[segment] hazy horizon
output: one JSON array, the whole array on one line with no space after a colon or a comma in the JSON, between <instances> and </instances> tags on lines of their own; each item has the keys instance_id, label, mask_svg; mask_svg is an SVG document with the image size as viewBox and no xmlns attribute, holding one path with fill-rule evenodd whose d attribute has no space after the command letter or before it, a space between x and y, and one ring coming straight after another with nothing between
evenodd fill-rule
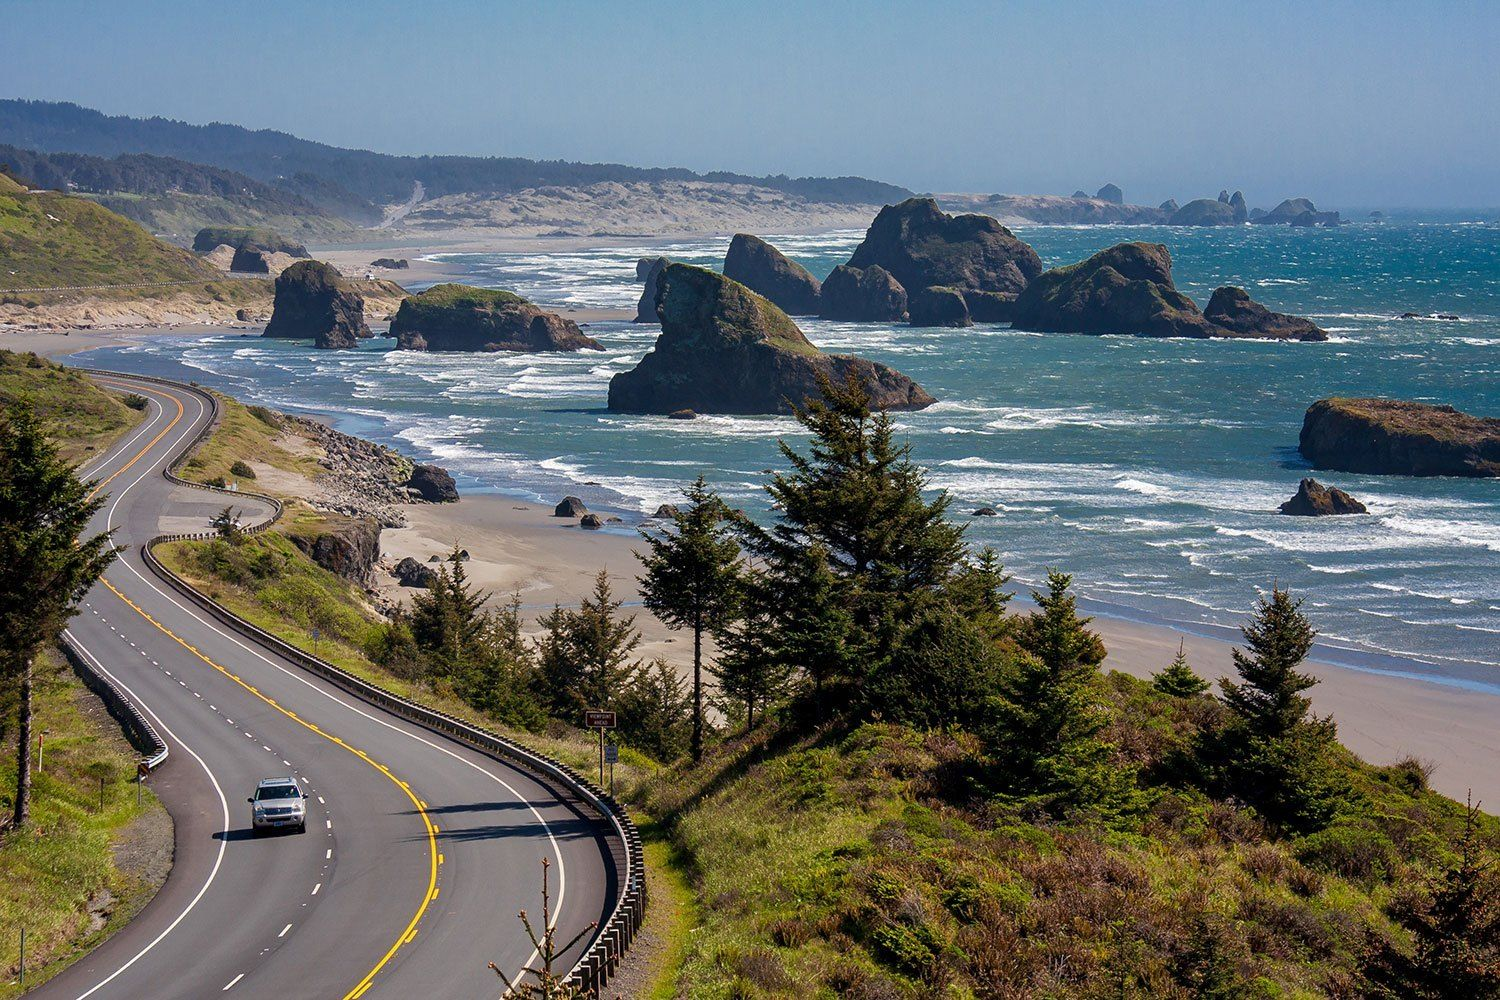
<instances>
[{"instance_id":1,"label":"hazy horizon","mask_svg":"<svg viewBox=\"0 0 1500 1000\"><path fill-rule=\"evenodd\" d=\"M389 2L298 10L291 19L163 1L149 15L86 3L21 1L11 4L0 52L7 66L8 96L73 102L108 113L272 129L327 143L394 153L514 156L789 175L862 175L919 190L1065 194L1114 182L1137 204L1215 196L1221 188L1242 189L1253 206L1306 195L1325 207L1491 208L1500 204L1500 79L1489 60L1500 39L1500 10L1439 3L1421 11L1330 2L1310 11L1287 4L1249 3L1227 12L1079 2L1063 10L948 3L907 11L895 4L829 4L813 9L668 4L650 11L591 4L545 9L456 2L417 9Z\"/></svg>"}]
</instances>

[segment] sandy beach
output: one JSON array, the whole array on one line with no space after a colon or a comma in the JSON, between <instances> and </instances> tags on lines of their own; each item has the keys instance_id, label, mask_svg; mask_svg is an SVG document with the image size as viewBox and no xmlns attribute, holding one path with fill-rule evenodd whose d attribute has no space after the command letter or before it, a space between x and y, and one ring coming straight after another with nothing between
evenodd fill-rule
<instances>
[{"instance_id":1,"label":"sandy beach","mask_svg":"<svg viewBox=\"0 0 1500 1000\"><path fill-rule=\"evenodd\" d=\"M409 526L383 532L382 551L388 565L408 555L424 562L459 545L471 553L467 571L478 584L501 597L519 591L529 621L556 604L575 604L588 592L600 567L608 570L617 595L635 615L646 639L639 652L646 657L662 656L680 667L690 662L690 643L670 632L639 606L636 550L641 544L632 529L584 531L573 520L553 517L550 508L495 494L476 494L449 505L426 505L407 508ZM1333 715L1342 741L1366 760L1386 764L1411 755L1434 765L1433 787L1460 799L1470 792L1488 802L1500 801L1500 777L1489 764L1500 754L1500 696L1457 686L1315 661L1309 667L1321 682L1311 693L1316 712ZM1181 640L1195 669L1210 679L1233 674L1231 643L1162 626L1098 616L1094 624L1110 651L1105 667L1144 677L1170 663ZM385 573L380 588L394 598L402 589Z\"/></svg>"}]
</instances>

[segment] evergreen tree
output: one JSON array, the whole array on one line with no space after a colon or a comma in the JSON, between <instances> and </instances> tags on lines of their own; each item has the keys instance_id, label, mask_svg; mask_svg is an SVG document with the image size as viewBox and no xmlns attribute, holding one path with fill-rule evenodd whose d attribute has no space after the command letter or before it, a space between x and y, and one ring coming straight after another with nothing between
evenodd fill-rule
<instances>
[{"instance_id":1,"label":"evergreen tree","mask_svg":"<svg viewBox=\"0 0 1500 1000\"><path fill-rule=\"evenodd\" d=\"M17 722L17 782L13 807L13 826L20 829L30 816L33 664L36 656L48 644L56 641L82 598L116 555L107 532L82 538L89 521L105 502L95 484L82 482L45 436L29 408L17 407L0 417L0 679L13 693Z\"/></svg>"},{"instance_id":2,"label":"evergreen tree","mask_svg":"<svg viewBox=\"0 0 1500 1000\"><path fill-rule=\"evenodd\" d=\"M581 712L588 709L607 709L615 705L641 665L629 658L642 639L632 617L619 618L620 602L614 599L607 571L600 570L592 594L575 610L558 607L539 621L545 631L536 646L539 663L539 680L545 698L559 714L568 714L581 722Z\"/></svg>"},{"instance_id":3,"label":"evergreen tree","mask_svg":"<svg viewBox=\"0 0 1500 1000\"><path fill-rule=\"evenodd\" d=\"M1273 586L1271 599L1261 598L1253 621L1241 629L1248 651L1235 648L1232 653L1234 663L1242 681L1222 680L1223 701L1253 736L1273 739L1287 735L1306 718L1311 701L1301 693L1318 683L1315 677L1297 670L1311 649L1316 632L1301 611L1301 599L1293 600L1288 591Z\"/></svg>"},{"instance_id":4,"label":"evergreen tree","mask_svg":"<svg viewBox=\"0 0 1500 1000\"><path fill-rule=\"evenodd\" d=\"M618 700L620 734L629 744L642 750L660 761L669 762L679 757L689 748L694 729L693 705L686 684L666 661L658 658L641 670L633 679Z\"/></svg>"},{"instance_id":5,"label":"evergreen tree","mask_svg":"<svg viewBox=\"0 0 1500 1000\"><path fill-rule=\"evenodd\" d=\"M1486 1000L1500 999L1500 901L1490 859L1484 854L1477 836L1478 806L1469 804L1458 862L1439 877L1428 901L1397 913L1397 919L1411 935L1415 946L1409 956L1386 944L1377 950L1367 970L1370 992L1376 996L1417 1000L1446 1000L1459 997Z\"/></svg>"},{"instance_id":6,"label":"evergreen tree","mask_svg":"<svg viewBox=\"0 0 1500 1000\"><path fill-rule=\"evenodd\" d=\"M1134 771L1113 761L1113 747L1100 737L1107 718L1096 685L1105 650L1099 636L1086 628L1091 619L1078 617L1069 575L1051 571L1046 593L1032 592L1038 610L1016 622L1015 637L1021 653L999 683L1000 694L986 729L995 759L995 783L1008 798L1058 816L1085 811L1107 818L1131 807L1134 795Z\"/></svg>"},{"instance_id":7,"label":"evergreen tree","mask_svg":"<svg viewBox=\"0 0 1500 1000\"><path fill-rule=\"evenodd\" d=\"M688 505L672 515L672 531L664 535L642 531L650 551L640 556L645 572L640 581L644 606L672 629L690 629L693 635L692 754L694 761L701 759L703 746L703 635L724 628L737 613L742 589L742 570L738 544L725 531L729 513L719 496L706 485L702 476L683 491Z\"/></svg>"},{"instance_id":8,"label":"evergreen tree","mask_svg":"<svg viewBox=\"0 0 1500 1000\"><path fill-rule=\"evenodd\" d=\"M1210 684L1193 671L1186 657L1184 644L1180 640L1179 651L1172 663L1166 668L1152 675L1152 685L1157 691L1174 697L1189 698L1204 694L1209 690Z\"/></svg>"},{"instance_id":9,"label":"evergreen tree","mask_svg":"<svg viewBox=\"0 0 1500 1000\"><path fill-rule=\"evenodd\" d=\"M231 545L238 545L245 539L244 530L235 511L230 506L226 506L210 520L210 524L219 539Z\"/></svg>"},{"instance_id":10,"label":"evergreen tree","mask_svg":"<svg viewBox=\"0 0 1500 1000\"><path fill-rule=\"evenodd\" d=\"M508 725L537 732L546 726L547 716L536 694L537 674L532 648L522 635L521 602L517 593L506 606L487 615L474 658L467 662L455 678L455 691L469 704Z\"/></svg>"},{"instance_id":11,"label":"evergreen tree","mask_svg":"<svg viewBox=\"0 0 1500 1000\"><path fill-rule=\"evenodd\" d=\"M774 656L790 670L800 671L811 684L810 696L817 714L825 717L830 704L848 702L855 682L867 658L868 636L856 629L852 614L841 599L840 587L821 546L814 545L798 559L789 560L765 575L761 607L772 609L773 628L767 638Z\"/></svg>"},{"instance_id":12,"label":"evergreen tree","mask_svg":"<svg viewBox=\"0 0 1500 1000\"><path fill-rule=\"evenodd\" d=\"M1012 577L1005 572L997 553L992 547L985 547L976 559L968 560L954 575L946 589L948 599L958 613L963 615L986 636L993 640L1000 639L1008 633L1011 623L1007 616L1008 605L1014 594L1005 590Z\"/></svg>"},{"instance_id":13,"label":"evergreen tree","mask_svg":"<svg viewBox=\"0 0 1500 1000\"><path fill-rule=\"evenodd\" d=\"M786 695L790 683L791 665L769 641L775 627L769 615L759 614L741 620L718 634L720 656L710 670L718 683L718 689L726 708L735 714L743 713L746 733L755 727L757 709L763 711Z\"/></svg>"},{"instance_id":14,"label":"evergreen tree","mask_svg":"<svg viewBox=\"0 0 1500 1000\"><path fill-rule=\"evenodd\" d=\"M427 592L414 595L409 620L410 631L416 644L428 658L436 674L446 677L457 675L482 655L482 640L490 624L484 609L486 598L468 580L461 551L456 544L445 564L440 567Z\"/></svg>"},{"instance_id":15,"label":"evergreen tree","mask_svg":"<svg viewBox=\"0 0 1500 1000\"><path fill-rule=\"evenodd\" d=\"M1329 753L1336 739L1332 719L1309 716L1310 700L1301 693L1315 684L1317 679L1297 669L1310 649L1316 632L1300 610L1301 603L1277 586L1269 599L1261 598L1252 622L1242 629L1248 650L1234 649L1233 656L1241 681L1221 680L1222 700L1231 712L1229 725L1199 737L1197 758L1212 792L1233 797L1257 809L1271 824L1293 832L1311 832L1328 823L1344 790Z\"/></svg>"}]
</instances>

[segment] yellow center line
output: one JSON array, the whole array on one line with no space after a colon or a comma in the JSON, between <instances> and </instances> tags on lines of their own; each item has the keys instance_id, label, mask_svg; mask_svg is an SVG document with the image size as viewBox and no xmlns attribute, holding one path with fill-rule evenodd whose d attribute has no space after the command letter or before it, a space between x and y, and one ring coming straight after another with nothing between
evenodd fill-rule
<instances>
[{"instance_id":1,"label":"yellow center line","mask_svg":"<svg viewBox=\"0 0 1500 1000\"><path fill-rule=\"evenodd\" d=\"M368 973L345 995L344 1000L354 1000L369 990L375 976L387 965L401 946L415 938L418 925L431 901L436 898L439 857L436 841L437 827L431 822L426 805L413 793L408 785L366 754L284 708L188 643L121 592L106 578L101 577L101 582L119 599L153 626L210 667L231 680L258 699L311 732L344 748L386 777L409 798L423 821L426 830L429 850L429 883L416 912L388 950ZM161 440L183 416L184 408L182 401L171 393L153 388L177 404L177 414L167 426L123 467L95 488L95 493L133 465ZM134 389L132 385L120 386Z\"/></svg>"},{"instance_id":2,"label":"yellow center line","mask_svg":"<svg viewBox=\"0 0 1500 1000\"><path fill-rule=\"evenodd\" d=\"M91 499L107 485L130 468L166 436L185 414L184 405L180 399L168 393L162 392L176 404L177 412L170 422L143 448L123 466L103 481L99 482L89 494L87 499ZM114 382L104 379L99 379L102 383L121 388L134 389L132 385Z\"/></svg>"}]
</instances>

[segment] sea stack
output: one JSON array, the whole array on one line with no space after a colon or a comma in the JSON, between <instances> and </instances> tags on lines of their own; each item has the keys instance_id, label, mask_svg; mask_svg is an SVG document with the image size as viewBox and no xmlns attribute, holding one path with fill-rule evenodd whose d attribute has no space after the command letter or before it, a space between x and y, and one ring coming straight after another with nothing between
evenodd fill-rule
<instances>
[{"instance_id":1,"label":"sea stack","mask_svg":"<svg viewBox=\"0 0 1500 1000\"><path fill-rule=\"evenodd\" d=\"M665 257L643 258L637 261L636 270L637 280L644 283L643 293L638 301L637 313L632 322L641 323L657 323L658 319L655 309L657 281L662 271L671 260Z\"/></svg>"},{"instance_id":2,"label":"sea stack","mask_svg":"<svg viewBox=\"0 0 1500 1000\"><path fill-rule=\"evenodd\" d=\"M1374 398L1333 398L1316 401L1306 412L1299 440L1299 452L1317 468L1360 473L1424 476L1500 477L1500 419L1471 416L1450 406Z\"/></svg>"},{"instance_id":3,"label":"sea stack","mask_svg":"<svg viewBox=\"0 0 1500 1000\"><path fill-rule=\"evenodd\" d=\"M941 211L932 198L915 198L882 209L847 263L858 270L877 265L892 275L908 294L933 286L1016 294L1044 270L1040 259L1034 250L991 216L972 214L953 216Z\"/></svg>"},{"instance_id":4,"label":"sea stack","mask_svg":"<svg viewBox=\"0 0 1500 1000\"><path fill-rule=\"evenodd\" d=\"M825 319L840 321L871 322L896 322L908 318L908 296L904 287L887 271L876 264L862 269L840 264L822 284L820 298L820 316Z\"/></svg>"},{"instance_id":5,"label":"sea stack","mask_svg":"<svg viewBox=\"0 0 1500 1000\"><path fill-rule=\"evenodd\" d=\"M542 310L514 293L450 283L437 285L403 300L390 328L400 350L449 351L571 352L584 349L603 350L602 345L584 334L573 321Z\"/></svg>"},{"instance_id":6,"label":"sea stack","mask_svg":"<svg viewBox=\"0 0 1500 1000\"><path fill-rule=\"evenodd\" d=\"M615 375L609 386L608 406L615 411L663 414L686 409L699 413L761 414L783 412L821 394L819 376L841 383L853 376L870 394L872 407L886 409L919 409L936 401L909 378L885 366L858 357L826 354L810 343L790 317L770 301L737 282L710 270L672 262L659 275L656 306L663 330L654 347L633 370Z\"/></svg>"},{"instance_id":7,"label":"sea stack","mask_svg":"<svg viewBox=\"0 0 1500 1000\"><path fill-rule=\"evenodd\" d=\"M1303 478L1300 482L1298 491L1291 499L1280 505L1279 512L1284 515L1301 516L1332 516L1368 513L1366 506L1342 490L1335 487L1327 487L1312 478Z\"/></svg>"},{"instance_id":8,"label":"sea stack","mask_svg":"<svg viewBox=\"0 0 1500 1000\"><path fill-rule=\"evenodd\" d=\"M272 317L262 336L292 339L312 338L319 349L345 349L355 347L358 339L371 337L371 333L364 320L364 299L330 264L314 260L303 260L289 267L276 279Z\"/></svg>"},{"instance_id":9,"label":"sea stack","mask_svg":"<svg viewBox=\"0 0 1500 1000\"><path fill-rule=\"evenodd\" d=\"M759 237L741 233L732 238L726 257L723 274L768 299L791 316L818 315L821 283L800 264L789 259L775 247Z\"/></svg>"},{"instance_id":10,"label":"sea stack","mask_svg":"<svg viewBox=\"0 0 1500 1000\"><path fill-rule=\"evenodd\" d=\"M1221 289L1212 303L1222 324L1205 315L1190 298L1174 288L1169 250L1162 244L1126 243L1106 249L1081 262L1048 271L1033 281L1015 300L1013 326L1023 330L1101 334L1129 334L1158 337L1231 338L1325 340L1326 334L1310 322L1263 309L1239 289Z\"/></svg>"}]
</instances>

